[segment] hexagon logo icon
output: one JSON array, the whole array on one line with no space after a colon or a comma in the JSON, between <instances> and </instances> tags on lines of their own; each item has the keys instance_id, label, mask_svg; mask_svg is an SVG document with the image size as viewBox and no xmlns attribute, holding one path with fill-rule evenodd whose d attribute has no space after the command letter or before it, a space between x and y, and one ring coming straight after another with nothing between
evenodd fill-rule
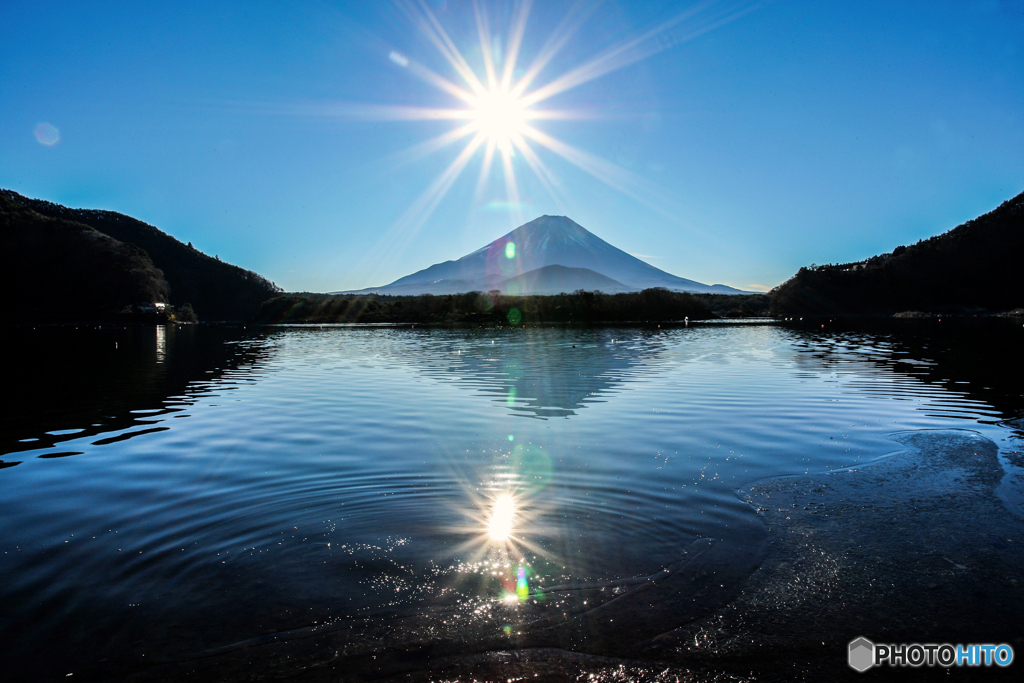
<instances>
[{"instance_id":1,"label":"hexagon logo icon","mask_svg":"<svg viewBox=\"0 0 1024 683\"><path fill-rule=\"evenodd\" d=\"M863 672L872 667L874 662L874 644L862 636L849 643L848 658L848 662L850 667L859 672Z\"/></svg>"}]
</instances>

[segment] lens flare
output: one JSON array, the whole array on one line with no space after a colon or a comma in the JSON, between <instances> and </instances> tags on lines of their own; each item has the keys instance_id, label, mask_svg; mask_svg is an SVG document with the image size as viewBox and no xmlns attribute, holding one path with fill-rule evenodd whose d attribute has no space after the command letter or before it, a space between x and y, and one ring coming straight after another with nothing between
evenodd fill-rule
<instances>
[{"instance_id":1,"label":"lens flare","mask_svg":"<svg viewBox=\"0 0 1024 683\"><path fill-rule=\"evenodd\" d=\"M507 259L513 259L515 256L515 243L511 241L506 243L505 250L505 255Z\"/></svg>"},{"instance_id":2,"label":"lens flare","mask_svg":"<svg viewBox=\"0 0 1024 683\"><path fill-rule=\"evenodd\" d=\"M503 493L497 497L494 503L488 525L488 535L492 540L500 542L507 541L512 532L516 509L515 502L511 494Z\"/></svg>"},{"instance_id":3,"label":"lens flare","mask_svg":"<svg viewBox=\"0 0 1024 683\"><path fill-rule=\"evenodd\" d=\"M529 590L526 567L520 566L517 571L516 594L518 597L520 602L525 602L529 596Z\"/></svg>"},{"instance_id":4,"label":"lens flare","mask_svg":"<svg viewBox=\"0 0 1024 683\"><path fill-rule=\"evenodd\" d=\"M54 146L60 139L60 133L58 129L49 123L41 123L34 129L34 134L38 142L46 146Z\"/></svg>"}]
</instances>

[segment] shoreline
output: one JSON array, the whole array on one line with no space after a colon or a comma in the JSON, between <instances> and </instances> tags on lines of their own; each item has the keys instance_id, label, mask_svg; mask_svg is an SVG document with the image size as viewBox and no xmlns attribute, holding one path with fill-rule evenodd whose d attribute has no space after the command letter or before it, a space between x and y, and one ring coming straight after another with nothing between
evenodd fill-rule
<instances>
[{"instance_id":1,"label":"shoreline","mask_svg":"<svg viewBox=\"0 0 1024 683\"><path fill-rule=\"evenodd\" d=\"M867 314L815 314L781 317L771 316L715 317L682 319L556 320L513 324L496 319L453 321L430 321L412 320L359 322L333 322L310 320L297 320L274 322L255 320L210 320L188 321L153 319L83 319L20 321L0 321L0 329L9 330L79 328L137 328L158 325L191 326L237 326L259 329L281 327L357 328L361 329L415 327L434 329L513 329L580 327L665 327L669 328L705 325L762 325L771 324L801 328L826 326L835 329L859 329L897 326L914 329L984 324L1015 325L1024 321L1024 312L1015 311L975 313L926 313L918 312Z\"/></svg>"}]
</instances>

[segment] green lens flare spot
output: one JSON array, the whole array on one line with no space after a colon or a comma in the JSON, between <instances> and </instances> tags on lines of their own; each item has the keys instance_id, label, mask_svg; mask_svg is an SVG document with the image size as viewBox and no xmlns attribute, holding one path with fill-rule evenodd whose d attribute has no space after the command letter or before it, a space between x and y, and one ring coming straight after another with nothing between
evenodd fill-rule
<instances>
[{"instance_id":1,"label":"green lens flare spot","mask_svg":"<svg viewBox=\"0 0 1024 683\"><path fill-rule=\"evenodd\" d=\"M515 249L515 243L510 241L506 243L505 248L505 257L512 260L515 256L516 247Z\"/></svg>"},{"instance_id":2,"label":"green lens flare spot","mask_svg":"<svg viewBox=\"0 0 1024 683\"><path fill-rule=\"evenodd\" d=\"M529 598L529 590L526 567L520 566L517 571L516 593L521 603L524 602Z\"/></svg>"},{"instance_id":3,"label":"green lens flare spot","mask_svg":"<svg viewBox=\"0 0 1024 683\"><path fill-rule=\"evenodd\" d=\"M524 490L536 491L544 488L551 483L553 474L551 458L541 449L530 444L524 444L520 442L515 445L508 459L509 471L515 475L515 479Z\"/></svg>"},{"instance_id":4,"label":"green lens flare spot","mask_svg":"<svg viewBox=\"0 0 1024 683\"><path fill-rule=\"evenodd\" d=\"M519 324L522 319L522 315L520 311L516 308L511 308L507 314L507 318L510 324L515 325Z\"/></svg>"}]
</instances>

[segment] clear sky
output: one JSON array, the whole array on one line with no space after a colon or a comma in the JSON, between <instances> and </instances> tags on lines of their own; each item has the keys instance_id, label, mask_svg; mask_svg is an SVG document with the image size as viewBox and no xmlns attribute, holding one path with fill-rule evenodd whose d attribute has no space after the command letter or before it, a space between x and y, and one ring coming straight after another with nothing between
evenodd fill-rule
<instances>
[{"instance_id":1,"label":"clear sky","mask_svg":"<svg viewBox=\"0 0 1024 683\"><path fill-rule=\"evenodd\" d=\"M255 270L288 290L328 291L381 285L442 260L459 258L540 214L567 215L605 240L671 273L698 281L754 289L776 286L803 265L858 260L944 231L1024 191L1024 3L1020 0L898 2L782 0L771 2L480 2L437 0L418 2L63 2L4 0L0 3L0 187L70 206L109 209L139 218L221 259Z\"/></svg>"}]
</instances>

